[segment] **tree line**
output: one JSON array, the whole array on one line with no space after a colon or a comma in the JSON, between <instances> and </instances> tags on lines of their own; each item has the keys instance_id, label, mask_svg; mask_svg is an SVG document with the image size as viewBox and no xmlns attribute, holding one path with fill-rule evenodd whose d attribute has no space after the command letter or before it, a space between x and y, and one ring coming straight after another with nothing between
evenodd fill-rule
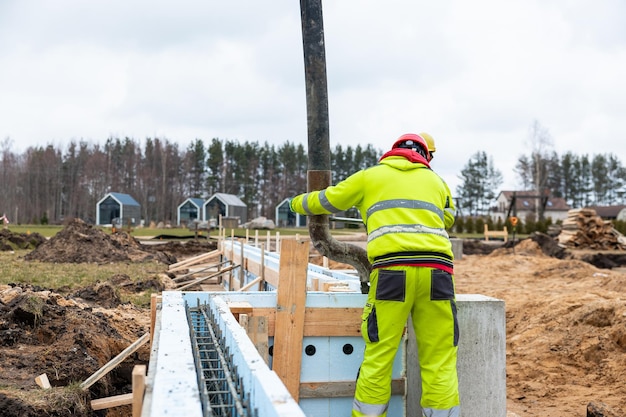
<instances>
[{"instance_id":1,"label":"tree line","mask_svg":"<svg viewBox=\"0 0 626 417\"><path fill-rule=\"evenodd\" d=\"M520 186L517 190L533 191L535 195L546 195L552 197L563 198L570 207L575 208L623 204L626 193L626 169L618 158L613 153L605 153L593 155L584 154L580 155L570 152L560 155L551 149L552 139L547 129L536 121L530 126L527 146L530 153L519 156L514 170ZM462 181L456 190L459 208L468 216L489 215L502 183L502 173L494 166L493 158L483 151L477 151L468 161L461 171L459 177ZM544 218L540 211L538 221Z\"/></svg>"},{"instance_id":2,"label":"tree line","mask_svg":"<svg viewBox=\"0 0 626 417\"><path fill-rule=\"evenodd\" d=\"M147 138L143 143L127 138L108 138L104 145L92 144L85 141L71 141L63 151L51 145L30 147L22 154L13 153L10 138L1 142L0 180L3 188L0 208L13 223L35 224L62 223L65 219L80 218L89 223L95 223L97 202L110 192L130 194L141 206L141 217L146 222L176 222L178 206L189 197L207 199L217 192L237 195L247 206L249 219L261 216L273 219L276 206L286 198L305 191L307 184L308 154L303 146L288 141L280 146L254 142L240 142L215 138L207 143L200 139L193 140L186 149L181 149L178 144L167 139ZM371 145L354 147L337 145L331 152L331 169L334 182L344 179L351 173L375 164L382 153Z\"/></svg>"},{"instance_id":3,"label":"tree line","mask_svg":"<svg viewBox=\"0 0 626 417\"><path fill-rule=\"evenodd\" d=\"M578 155L568 152L561 156L553 153L547 158L535 158L523 155L518 160L516 167L517 178L522 185L519 190L532 190L537 195L545 195L562 198L573 208L579 208L593 206L606 206L623 204L626 191L626 169L614 154ZM458 177L463 181L456 189L456 195L459 199L459 207L469 215L485 215L489 214L502 182L502 173L494 167L493 160L484 152L480 151L471 156Z\"/></svg>"},{"instance_id":4,"label":"tree line","mask_svg":"<svg viewBox=\"0 0 626 417\"><path fill-rule=\"evenodd\" d=\"M275 207L283 200L306 190L308 155L303 145L287 141L280 146L247 141L243 143L215 138L207 142L197 138L182 150L178 144L167 139L147 138L142 143L128 137L107 139L104 145L72 140L63 151L51 145L30 147L22 154L13 153L9 137L0 142L0 179L3 189L0 209L13 223L60 223L69 218L79 218L95 224L97 202L110 192L129 193L141 206L141 217L146 222L176 222L178 205L188 198L207 199L217 192L237 195L247 206L249 219L261 216L274 219ZM571 152L560 155L550 149L551 138L545 128L535 121L529 132L529 154L520 156L514 169L520 185L517 189L564 198L572 208L600 205L622 204L626 191L626 169L614 154L578 155ZM502 173L494 165L493 158L482 150L470 157L458 176L462 181L454 193L459 216L489 216L502 183ZM356 171L376 164L382 153L371 145L351 147L338 144L331 152L332 183L343 180Z\"/></svg>"}]
</instances>

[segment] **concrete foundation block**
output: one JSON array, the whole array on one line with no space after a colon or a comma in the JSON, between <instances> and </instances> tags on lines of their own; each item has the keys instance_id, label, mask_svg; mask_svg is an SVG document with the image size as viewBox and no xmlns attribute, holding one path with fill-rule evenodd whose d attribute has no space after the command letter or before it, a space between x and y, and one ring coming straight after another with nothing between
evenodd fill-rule
<instances>
[{"instance_id":1,"label":"concrete foundation block","mask_svg":"<svg viewBox=\"0 0 626 417\"><path fill-rule=\"evenodd\" d=\"M462 259L463 251L463 240L458 238L451 238L450 240L452 244L452 249L453 255L455 260L459 260Z\"/></svg>"},{"instance_id":2,"label":"concrete foundation block","mask_svg":"<svg viewBox=\"0 0 626 417\"><path fill-rule=\"evenodd\" d=\"M504 301L481 295L472 294L468 295L457 295L458 318L460 335L457 366L462 417L506 417L506 329ZM407 417L422 417L420 404L421 392L421 379L419 371L419 356L415 340L415 333L409 324L407 356Z\"/></svg>"}]
</instances>

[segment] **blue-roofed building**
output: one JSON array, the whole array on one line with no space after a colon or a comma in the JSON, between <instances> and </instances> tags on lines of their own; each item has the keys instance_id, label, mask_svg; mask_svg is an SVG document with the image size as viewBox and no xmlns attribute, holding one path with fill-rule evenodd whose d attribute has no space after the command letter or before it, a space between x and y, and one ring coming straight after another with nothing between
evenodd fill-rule
<instances>
[{"instance_id":1,"label":"blue-roofed building","mask_svg":"<svg viewBox=\"0 0 626 417\"><path fill-rule=\"evenodd\" d=\"M115 222L118 226L124 226L129 225L134 226L139 225L141 213L141 206L134 198L127 194L111 192L101 199L96 206L96 225L111 225Z\"/></svg>"},{"instance_id":2,"label":"blue-roofed building","mask_svg":"<svg viewBox=\"0 0 626 417\"><path fill-rule=\"evenodd\" d=\"M201 221L205 221L202 215L202 211L204 200L200 198L188 198L182 203L178 206L177 211L177 225L186 225L196 220Z\"/></svg>"},{"instance_id":3,"label":"blue-roofed building","mask_svg":"<svg viewBox=\"0 0 626 417\"><path fill-rule=\"evenodd\" d=\"M232 194L216 193L204 203L203 208L204 220L211 222L219 220L220 214L223 219L229 219L233 223L239 225L247 222L247 206L240 198Z\"/></svg>"},{"instance_id":4,"label":"blue-roofed building","mask_svg":"<svg viewBox=\"0 0 626 417\"><path fill-rule=\"evenodd\" d=\"M289 198L285 198L275 209L276 213L276 221L275 223L277 227L307 227L307 217L291 211L289 206L290 200Z\"/></svg>"}]
</instances>

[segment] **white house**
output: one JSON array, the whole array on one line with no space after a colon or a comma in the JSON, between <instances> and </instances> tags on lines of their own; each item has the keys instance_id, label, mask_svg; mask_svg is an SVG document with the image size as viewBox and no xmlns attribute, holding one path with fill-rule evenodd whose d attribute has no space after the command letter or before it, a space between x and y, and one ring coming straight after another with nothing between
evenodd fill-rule
<instances>
[{"instance_id":1,"label":"white house","mask_svg":"<svg viewBox=\"0 0 626 417\"><path fill-rule=\"evenodd\" d=\"M504 222L507 216L517 216L523 223L528 216L532 214L536 215L538 211L538 205L543 203L535 191L501 191L496 200L496 205L492 208L491 213L492 218L496 221L500 219ZM551 218L553 223L557 221L566 219L571 208L562 197L548 197L545 203L544 214L544 218ZM513 200L516 203L512 206Z\"/></svg>"}]
</instances>

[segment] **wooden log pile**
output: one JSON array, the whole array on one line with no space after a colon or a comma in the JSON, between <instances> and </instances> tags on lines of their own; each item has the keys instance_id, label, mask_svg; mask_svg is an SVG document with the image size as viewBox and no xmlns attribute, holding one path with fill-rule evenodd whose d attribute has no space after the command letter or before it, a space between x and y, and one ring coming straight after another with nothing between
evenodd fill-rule
<instances>
[{"instance_id":1,"label":"wooden log pile","mask_svg":"<svg viewBox=\"0 0 626 417\"><path fill-rule=\"evenodd\" d=\"M592 209L573 209L568 211L568 216L563 222L561 231L558 237L558 243L563 247L581 249L612 250L626 250L626 237L616 230L610 221L604 220Z\"/></svg>"}]
</instances>

